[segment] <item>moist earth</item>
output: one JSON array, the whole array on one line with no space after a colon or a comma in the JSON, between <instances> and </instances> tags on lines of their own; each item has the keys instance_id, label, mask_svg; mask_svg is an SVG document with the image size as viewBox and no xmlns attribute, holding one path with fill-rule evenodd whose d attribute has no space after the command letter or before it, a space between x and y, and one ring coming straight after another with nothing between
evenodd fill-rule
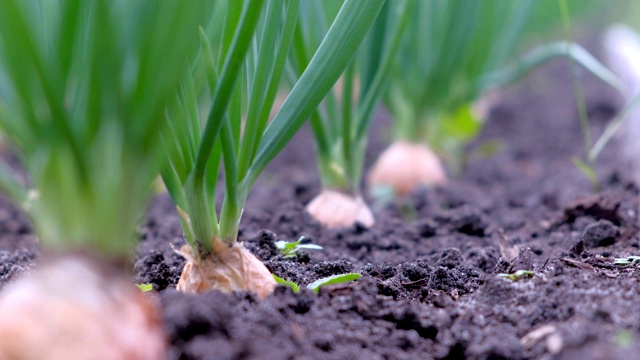
<instances>
[{"instance_id":1,"label":"moist earth","mask_svg":"<svg viewBox=\"0 0 640 360\"><path fill-rule=\"evenodd\" d=\"M244 212L239 239L278 276L301 285L299 294L284 286L262 301L250 293L188 295L174 291L184 260L174 250L184 243L174 206L166 194L158 194L151 204L134 262L134 282L152 284L161 303L171 344L169 359L633 359L640 350L640 300L639 264L614 265L615 258L640 255L638 231L638 186L633 180L634 159L620 158L620 141L614 138L596 163L601 186L598 192L573 162L585 152L569 65L559 60L537 71L519 85L505 89L499 102L493 106L480 136L466 147L463 171L444 187L419 190L406 199L385 203L370 198L377 222L370 230L358 225L337 231L323 228L304 211L305 204L319 191L311 135L305 127L267 169L253 190ZM41 252L25 217L0 198L0 287L36 266ZM610 89L585 74L581 75L593 137L597 137L619 107L621 101ZM370 138L367 167L388 143L389 113L379 109ZM282 257L273 244L276 239L294 240L300 237L325 248L321 251L303 251L290 260ZM317 295L303 287L319 278L349 272L360 272L364 277L354 282L322 288ZM521 276L504 277L524 269Z\"/></svg>"}]
</instances>

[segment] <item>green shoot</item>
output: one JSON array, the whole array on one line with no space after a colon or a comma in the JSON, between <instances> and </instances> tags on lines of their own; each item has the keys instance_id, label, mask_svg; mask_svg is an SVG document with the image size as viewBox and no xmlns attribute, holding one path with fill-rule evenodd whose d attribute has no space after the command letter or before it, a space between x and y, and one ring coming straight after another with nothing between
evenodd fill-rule
<instances>
[{"instance_id":1,"label":"green shoot","mask_svg":"<svg viewBox=\"0 0 640 360\"><path fill-rule=\"evenodd\" d=\"M578 109L580 123L585 151L588 154L593 142L591 134L590 127L582 85L582 83L579 78L578 69L577 65L574 60L570 62L572 73L572 79L575 97ZM599 181L595 167L595 163L588 155L586 161L576 158L573 162L578 168L590 181L594 192L598 192L600 187ZM567 40L572 40L571 27L571 22L567 0L559 0L559 5L564 25Z\"/></svg>"},{"instance_id":2,"label":"green shoot","mask_svg":"<svg viewBox=\"0 0 640 360\"><path fill-rule=\"evenodd\" d=\"M329 285L344 284L358 279L362 277L362 275L358 273L347 273L345 274L340 274L327 277L319 279L307 285L307 289L311 290L316 293L318 293L320 288L321 287ZM293 282L288 281L279 277L275 275L272 275L278 285L281 285L289 287L293 290L294 294L299 292L299 285Z\"/></svg>"},{"instance_id":3,"label":"green shoot","mask_svg":"<svg viewBox=\"0 0 640 360\"><path fill-rule=\"evenodd\" d=\"M638 112L637 108L640 101L640 93L637 92L640 70L638 67L638 54L640 51L640 37L634 29L623 25L618 24L610 27L607 31L604 42L606 54L613 71L624 79L628 85L627 92L623 92L627 102L621 110L609 123L589 151L588 156L589 161L593 163L598 157L607 144L625 123L626 118L632 119L637 117ZM630 145L635 143L635 126L629 124L625 132L625 135L629 140ZM635 156L634 148L630 147L627 151Z\"/></svg>"},{"instance_id":4,"label":"green shoot","mask_svg":"<svg viewBox=\"0 0 640 360\"><path fill-rule=\"evenodd\" d=\"M623 266L627 266L638 263L640 262L640 256L627 256L629 257L622 258L618 258L614 259L614 264L616 265Z\"/></svg>"},{"instance_id":5,"label":"green shoot","mask_svg":"<svg viewBox=\"0 0 640 360\"><path fill-rule=\"evenodd\" d=\"M600 187L598 176L593 162L586 162L582 160L582 159L578 157L573 157L572 161L574 165L589 181L591 183L592 189L595 193L599 191Z\"/></svg>"},{"instance_id":6,"label":"green shoot","mask_svg":"<svg viewBox=\"0 0 640 360\"><path fill-rule=\"evenodd\" d=\"M343 274L335 275L323 278L315 281L307 285L307 288L318 294L320 287L331 285L347 283L358 279L362 277L362 275L358 273L349 273Z\"/></svg>"},{"instance_id":7,"label":"green shoot","mask_svg":"<svg viewBox=\"0 0 640 360\"><path fill-rule=\"evenodd\" d=\"M590 150L588 156L591 162L594 162L611 139L622 126L633 110L634 111L640 103L640 93L634 96L613 119L607 126L603 132Z\"/></svg>"},{"instance_id":8,"label":"green shoot","mask_svg":"<svg viewBox=\"0 0 640 360\"><path fill-rule=\"evenodd\" d=\"M237 224L242 206L249 190L266 164L280 151L314 109L355 53L355 49L381 6L381 0L366 5L353 1L346 2L327 38L294 88L281 109L267 128L265 116L273 103L274 90L279 83L279 76L285 61L282 55L287 53L293 32L292 25L296 24L297 1L286 2L289 16L284 20L281 11L275 11L280 2L270 2L271 7L270 18L264 21L264 34L253 41L253 31L259 19L258 5L262 2L257 0L255 6L244 6L243 18L251 19L253 25L234 29L238 46L242 38L244 49L233 48L219 64L229 64L221 69L217 69L216 61L209 61L207 72L212 79L218 71L221 76L209 85L214 95L206 126L200 130L196 93L199 89L189 88L189 82L185 84L184 96L181 104L185 109L181 115L185 117L182 125L185 133L196 133L191 137L173 139L179 144L171 155L172 166L163 176L170 192L178 205L189 217L190 226L186 226L189 238L201 245L204 252L211 251L213 239L218 237L225 242L234 242L237 235ZM252 40L258 51L270 56L256 56L254 60L271 70L272 74L257 71L249 67L243 71L257 75L252 81L248 102L249 113L245 125L247 131L241 139L238 130L231 127L239 125L242 105L237 101L242 99L243 85L229 78L239 78L243 55ZM225 199L218 224L216 224L215 203L212 195L216 182L205 182L204 179L215 179L218 168L218 162L225 158ZM229 11L240 12L238 2L229 2ZM280 47L273 49L273 37L279 40ZM280 31L272 24L282 24ZM206 54L202 57L213 58L212 53ZM223 55L225 49L220 49L217 53ZM207 51L208 45L203 47L203 52ZM349 15L355 17L347 22ZM271 101L265 101L269 96Z\"/></svg>"},{"instance_id":9,"label":"green shoot","mask_svg":"<svg viewBox=\"0 0 640 360\"><path fill-rule=\"evenodd\" d=\"M143 292L148 292L153 290L153 285L149 283L150 284L135 284L135 286Z\"/></svg>"},{"instance_id":10,"label":"green shoot","mask_svg":"<svg viewBox=\"0 0 640 360\"><path fill-rule=\"evenodd\" d=\"M586 148L587 153L592 144L592 139L589 127L589 120L587 115L583 89L582 88L582 84L578 77L577 68L575 62L570 59L570 63L572 70L572 80L574 87L574 91L578 107L580 123L585 148ZM570 42L572 38L571 29L571 20L567 0L559 0L560 13L561 13L565 31L566 40Z\"/></svg>"},{"instance_id":11,"label":"green shoot","mask_svg":"<svg viewBox=\"0 0 640 360\"><path fill-rule=\"evenodd\" d=\"M43 246L56 249L85 248L101 253L108 257L127 258L135 243L135 231L152 191L152 182L163 162L160 137L167 128L160 120L197 46L197 28L208 8L198 1L186 3L146 1L129 2L124 0L102 1L64 0L55 1L0 1L0 128L19 157L29 176L27 185L18 180L6 166L0 166L0 188L30 215Z\"/></svg>"},{"instance_id":12,"label":"green shoot","mask_svg":"<svg viewBox=\"0 0 640 360\"><path fill-rule=\"evenodd\" d=\"M299 287L296 283L289 281L286 280L275 275L272 275L278 285L281 285L286 286L291 288L294 293L298 293L300 291Z\"/></svg>"},{"instance_id":13,"label":"green shoot","mask_svg":"<svg viewBox=\"0 0 640 360\"><path fill-rule=\"evenodd\" d=\"M628 329L624 329L616 332L613 338L613 342L620 348L626 349L630 349L635 343L635 335L633 331Z\"/></svg>"},{"instance_id":14,"label":"green shoot","mask_svg":"<svg viewBox=\"0 0 640 360\"><path fill-rule=\"evenodd\" d=\"M512 281L517 281L521 279L533 277L536 274L532 271L526 270L519 270L511 274L501 273L496 276L501 277L503 277L508 279Z\"/></svg>"},{"instance_id":15,"label":"green shoot","mask_svg":"<svg viewBox=\"0 0 640 360\"><path fill-rule=\"evenodd\" d=\"M292 242L288 242L283 240L279 240L275 242L275 246L281 253L285 259L296 258L298 250L323 250L322 246L317 245L313 244L304 244L300 243L304 240L304 236L302 236L296 241Z\"/></svg>"},{"instance_id":16,"label":"green shoot","mask_svg":"<svg viewBox=\"0 0 640 360\"><path fill-rule=\"evenodd\" d=\"M189 291L205 291L219 283L234 284L227 291L239 288L258 291L245 281L274 281L266 269L254 256L236 243L241 214L251 188L266 165L277 155L314 111L355 55L357 48L382 7L385 0L366 1L350 0L345 1L327 34L275 117L268 121L296 28L300 2L295 0L226 1L224 29L213 32L221 22L213 20L207 30L202 30L200 55L192 66L192 73L183 81L182 88L167 115L174 132L164 139L170 164L161 174L167 188L178 208L189 248L183 252L190 261L177 288ZM215 198L220 167L224 168L224 198L220 207ZM201 279L199 269L206 263L206 267L226 266L223 274L211 269L207 279ZM261 267L260 276L248 274L242 262L251 262L252 266ZM204 107L210 109L205 114L201 112ZM187 280L190 271L194 279ZM227 261L225 257L236 259Z\"/></svg>"},{"instance_id":17,"label":"green shoot","mask_svg":"<svg viewBox=\"0 0 640 360\"><path fill-rule=\"evenodd\" d=\"M396 54L410 15L409 0L400 0L386 3L361 48L357 57L347 68L342 78L342 82L334 87L322 108L312 114L310 121L316 142L318 166L323 191L336 191L354 199L359 198L367 133L374 111L388 83L392 61ZM302 8L302 20L296 30L294 41L294 50L291 55L290 77L295 79L307 69L312 55L323 42L322 35L330 22L328 18L332 13L333 2L313 2ZM334 224L332 219L324 219L323 208L338 208L334 201L325 202L322 194L309 205L308 209L314 217L328 226L352 225L353 221L344 221L344 215L334 213L328 215L341 218L335 220L341 224ZM370 220L361 221L366 225L371 225L372 215Z\"/></svg>"}]
</instances>

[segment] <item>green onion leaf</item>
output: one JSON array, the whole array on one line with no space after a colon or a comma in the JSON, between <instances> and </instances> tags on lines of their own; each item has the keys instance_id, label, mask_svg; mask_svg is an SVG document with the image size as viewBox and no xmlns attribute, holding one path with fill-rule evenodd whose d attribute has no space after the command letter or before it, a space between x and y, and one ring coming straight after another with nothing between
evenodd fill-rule
<instances>
[{"instance_id":1,"label":"green onion leaf","mask_svg":"<svg viewBox=\"0 0 640 360\"><path fill-rule=\"evenodd\" d=\"M320 279L308 285L307 284L307 288L314 291L315 293L319 292L320 287L324 286L337 284L341 284L356 280L362 277L362 275L358 273L349 273L343 274L335 275Z\"/></svg>"}]
</instances>

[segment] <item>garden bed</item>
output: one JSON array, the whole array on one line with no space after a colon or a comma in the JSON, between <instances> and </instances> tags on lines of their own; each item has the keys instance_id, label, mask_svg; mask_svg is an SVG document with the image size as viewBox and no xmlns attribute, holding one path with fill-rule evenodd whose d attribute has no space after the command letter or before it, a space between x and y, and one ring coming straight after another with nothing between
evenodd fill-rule
<instances>
[{"instance_id":1,"label":"garden bed","mask_svg":"<svg viewBox=\"0 0 640 360\"><path fill-rule=\"evenodd\" d=\"M638 187L633 183L630 162L617 156L619 144L611 143L598 161L602 190L594 195L587 179L572 163L572 158L584 152L570 73L564 61L553 63L528 78L522 85L507 89L479 138L470 145L464 173L446 187L417 192L409 200L375 209L377 224L371 229L328 230L321 227L304 212L304 205L320 190L310 134L305 128L267 169L252 192L241 224L240 239L278 276L305 286L321 277L354 271L365 275L356 282L324 288L317 295L307 290L296 294L284 286L262 302L250 294L221 294L187 295L174 291L184 260L172 250L184 244L177 216L168 195L159 195L152 204L134 266L136 283L153 283L163 304L166 325L172 344L169 358L200 359L323 359L536 358L630 358L640 350L636 338L640 332L638 265L614 266L614 258L640 254L638 234ZM25 220L3 200L0 209L0 279L1 285L34 266L40 252ZM586 99L594 134L611 118L619 104L616 96L598 81L584 75ZM296 240L300 235L325 248L321 251L310 251L292 260L283 259L273 245L275 239ZM383 110L377 116L370 140L368 164L384 147L388 117ZM533 269L535 276L514 281L497 275Z\"/></svg>"}]
</instances>

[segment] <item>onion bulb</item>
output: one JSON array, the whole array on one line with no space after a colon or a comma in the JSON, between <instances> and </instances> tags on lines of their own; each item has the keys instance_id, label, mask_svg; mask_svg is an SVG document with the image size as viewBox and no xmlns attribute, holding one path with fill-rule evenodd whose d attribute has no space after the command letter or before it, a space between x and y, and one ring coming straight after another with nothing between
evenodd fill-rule
<instances>
[{"instance_id":1,"label":"onion bulb","mask_svg":"<svg viewBox=\"0 0 640 360\"><path fill-rule=\"evenodd\" d=\"M36 271L7 286L0 295L0 359L24 360L103 359L111 360L126 359L143 360L161 359L166 357L167 342L159 313L159 307L152 297L141 292L116 269L97 265L96 260L86 256L68 255L53 259L40 265Z\"/></svg>"},{"instance_id":2,"label":"onion bulb","mask_svg":"<svg viewBox=\"0 0 640 360\"><path fill-rule=\"evenodd\" d=\"M417 144L404 141L396 141L382 153L370 172L368 178L368 184L370 188L383 186L392 188L397 196L406 196L421 186L427 186L444 185L447 181L447 177L443 166L439 159L435 154L428 146L421 144Z\"/></svg>"},{"instance_id":3,"label":"onion bulb","mask_svg":"<svg viewBox=\"0 0 640 360\"><path fill-rule=\"evenodd\" d=\"M214 243L214 251L201 259L197 259L192 255L189 245L184 246L177 252L187 259L177 286L178 291L190 293L201 293L216 290L227 293L238 291L252 291L262 299L271 294L277 285L272 275L262 262L257 258L241 244L236 242L230 245L217 240Z\"/></svg>"},{"instance_id":4,"label":"onion bulb","mask_svg":"<svg viewBox=\"0 0 640 360\"><path fill-rule=\"evenodd\" d=\"M334 190L325 189L308 204L306 209L312 216L315 219L325 226L331 228L350 227L356 224L357 222L367 227L372 227L375 221L371 211L364 201L361 196L353 196Z\"/></svg>"}]
</instances>

